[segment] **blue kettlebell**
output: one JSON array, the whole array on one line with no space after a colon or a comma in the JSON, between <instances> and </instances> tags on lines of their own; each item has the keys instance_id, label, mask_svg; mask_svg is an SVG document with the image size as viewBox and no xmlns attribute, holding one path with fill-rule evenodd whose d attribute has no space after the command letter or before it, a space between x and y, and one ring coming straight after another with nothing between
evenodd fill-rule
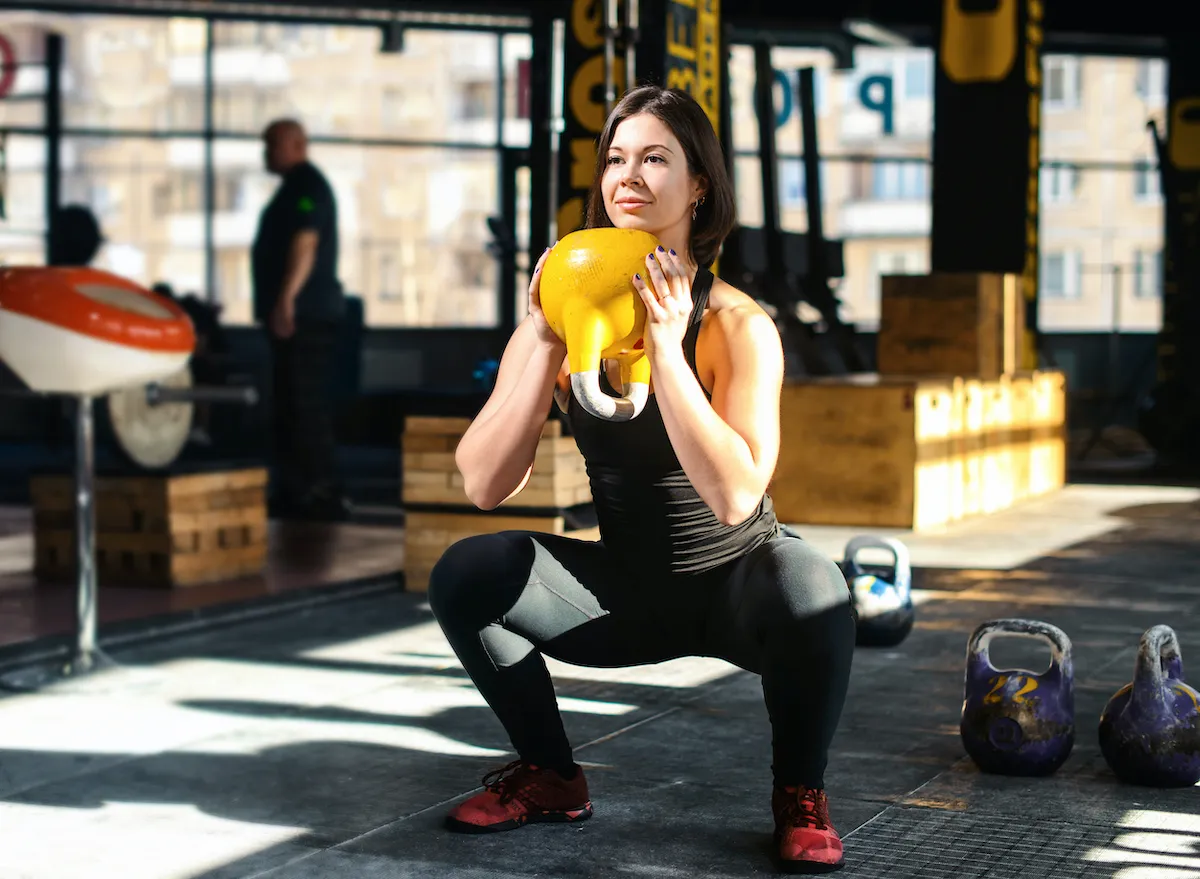
<instances>
[{"instance_id":1,"label":"blue kettlebell","mask_svg":"<svg viewBox=\"0 0 1200 879\"><path fill-rule=\"evenodd\" d=\"M1072 752L1075 737L1072 646L1063 630L1042 621L1018 619L999 619L981 624L969 638L960 731L965 750L983 772L1014 776L1042 776L1054 773ZM1030 638L1047 642L1051 649L1051 666L1041 674L1022 669L997 670L991 662L988 650L991 640L997 636Z\"/></svg>"},{"instance_id":2,"label":"blue kettlebell","mask_svg":"<svg viewBox=\"0 0 1200 879\"><path fill-rule=\"evenodd\" d=\"M1177 636L1169 626L1159 625L1146 631L1141 639L1132 682L1119 689L1106 705L1099 722L1099 741L1104 758L1118 779L1126 783L1157 787L1190 787L1200 782L1200 693L1184 682L1182 660Z\"/></svg>"},{"instance_id":3,"label":"blue kettlebell","mask_svg":"<svg viewBox=\"0 0 1200 879\"><path fill-rule=\"evenodd\" d=\"M856 624L856 645L862 646L892 647L901 643L910 633L915 621L915 612L911 592L912 573L908 549L901 541L891 538L863 534L852 539L846 545L841 566L850 589ZM886 550L891 556L891 562L885 566L862 566L857 555L868 548Z\"/></svg>"}]
</instances>

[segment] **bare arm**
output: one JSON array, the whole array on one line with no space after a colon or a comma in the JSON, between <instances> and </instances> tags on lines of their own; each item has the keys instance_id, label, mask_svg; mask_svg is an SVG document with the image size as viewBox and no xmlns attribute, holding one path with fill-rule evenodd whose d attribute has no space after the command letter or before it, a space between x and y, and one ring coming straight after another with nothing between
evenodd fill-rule
<instances>
[{"instance_id":1,"label":"bare arm","mask_svg":"<svg viewBox=\"0 0 1200 879\"><path fill-rule=\"evenodd\" d=\"M566 357L565 345L550 346L539 340L531 319L527 316L511 337L500 362L494 389L457 446L455 460L464 480L467 497L480 509L491 510L521 490L527 482L552 398L552 391Z\"/></svg>"},{"instance_id":2,"label":"bare arm","mask_svg":"<svg viewBox=\"0 0 1200 879\"><path fill-rule=\"evenodd\" d=\"M766 491L777 462L780 440L779 404L783 378L783 354L778 332L770 317L755 308L741 307L713 314L716 324L711 335L714 379L711 404L679 348L656 350L652 368L656 397L669 438L686 475L720 521L728 525L738 525L753 513Z\"/></svg>"},{"instance_id":3,"label":"bare arm","mask_svg":"<svg viewBox=\"0 0 1200 879\"><path fill-rule=\"evenodd\" d=\"M284 278L279 299L293 304L311 274L314 266L319 238L318 233L315 229L303 229L295 234L288 251L285 264Z\"/></svg>"}]
</instances>

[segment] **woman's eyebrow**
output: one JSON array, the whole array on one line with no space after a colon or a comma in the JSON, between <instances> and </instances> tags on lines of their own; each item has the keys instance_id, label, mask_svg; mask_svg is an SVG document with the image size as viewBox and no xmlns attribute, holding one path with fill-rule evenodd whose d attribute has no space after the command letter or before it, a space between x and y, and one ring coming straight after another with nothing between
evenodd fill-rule
<instances>
[{"instance_id":1,"label":"woman's eyebrow","mask_svg":"<svg viewBox=\"0 0 1200 879\"><path fill-rule=\"evenodd\" d=\"M659 149L673 153L671 149L665 145L661 144L651 144L644 147L642 151L647 151L655 149ZM609 151L624 152L622 147L611 145Z\"/></svg>"}]
</instances>

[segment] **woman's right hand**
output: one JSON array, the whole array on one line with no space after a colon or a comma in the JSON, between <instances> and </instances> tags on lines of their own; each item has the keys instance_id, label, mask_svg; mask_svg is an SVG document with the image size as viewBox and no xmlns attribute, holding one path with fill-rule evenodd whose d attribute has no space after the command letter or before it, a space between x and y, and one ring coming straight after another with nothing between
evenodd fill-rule
<instances>
[{"instance_id":1,"label":"woman's right hand","mask_svg":"<svg viewBox=\"0 0 1200 879\"><path fill-rule=\"evenodd\" d=\"M548 247L538 261L530 280L528 291L528 313L535 329L538 341L545 345L555 347L566 346L549 325L541 307L540 298L540 281L542 268L553 247Z\"/></svg>"}]
</instances>

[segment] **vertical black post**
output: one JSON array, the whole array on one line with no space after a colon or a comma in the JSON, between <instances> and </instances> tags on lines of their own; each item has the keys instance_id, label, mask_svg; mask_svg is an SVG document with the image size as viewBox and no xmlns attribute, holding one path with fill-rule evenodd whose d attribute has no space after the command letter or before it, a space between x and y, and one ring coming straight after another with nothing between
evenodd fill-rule
<instances>
[{"instance_id":1,"label":"vertical black post","mask_svg":"<svg viewBox=\"0 0 1200 879\"><path fill-rule=\"evenodd\" d=\"M506 240L498 241L499 249L498 267L499 275L498 294L500 298L498 307L499 327L506 337L515 330L518 322L517 315L516 255L518 246L516 225L517 221L517 191L516 180L521 152L505 148L498 152L499 163L498 212L504 233L509 236ZM531 261L528 269L531 273L535 261Z\"/></svg>"},{"instance_id":2,"label":"vertical black post","mask_svg":"<svg viewBox=\"0 0 1200 879\"><path fill-rule=\"evenodd\" d=\"M532 49L530 64L530 94L529 105L531 125L530 161L533 170L530 183L531 195L530 214L529 257L531 271L536 259L551 242L548 237L552 210L551 152L552 126L551 113L553 17L543 12L536 12L533 18L531 33Z\"/></svg>"},{"instance_id":3,"label":"vertical black post","mask_svg":"<svg viewBox=\"0 0 1200 879\"><path fill-rule=\"evenodd\" d=\"M1025 306L1025 335L1020 358L1023 370L1037 368L1040 124L1042 83L1041 64L1043 0L1009 0L984 11L975 0L947 0L943 7L937 44L934 101L931 271L1021 274Z\"/></svg>"},{"instance_id":4,"label":"vertical black post","mask_svg":"<svg viewBox=\"0 0 1200 879\"><path fill-rule=\"evenodd\" d=\"M827 251L823 226L823 197L820 172L820 154L818 142L815 102L814 68L806 67L799 70L799 100L802 131L802 151L807 219L807 262L806 285L827 284L829 275L827 260Z\"/></svg>"},{"instance_id":5,"label":"vertical black post","mask_svg":"<svg viewBox=\"0 0 1200 879\"><path fill-rule=\"evenodd\" d=\"M61 201L62 169L61 165L63 117L62 96L62 68L64 61L64 39L60 34L52 33L45 36L45 63L47 74L47 84L45 96L45 130L46 136L45 187L46 241L46 262L50 263L56 251L59 234L57 214Z\"/></svg>"},{"instance_id":6,"label":"vertical black post","mask_svg":"<svg viewBox=\"0 0 1200 879\"><path fill-rule=\"evenodd\" d=\"M203 87L204 173L204 224L205 286L208 301L213 301L217 296L217 275L215 245L215 229L216 195L214 102L215 98L214 71L214 25L212 19L207 19L206 24Z\"/></svg>"},{"instance_id":7,"label":"vertical black post","mask_svg":"<svg viewBox=\"0 0 1200 879\"><path fill-rule=\"evenodd\" d=\"M778 169L775 130L776 115L773 98L774 78L770 47L765 41L759 41L754 44L755 64L755 102L758 125L761 183L762 187L763 231L768 283L774 287L781 282L784 271L784 259L778 193Z\"/></svg>"}]
</instances>

